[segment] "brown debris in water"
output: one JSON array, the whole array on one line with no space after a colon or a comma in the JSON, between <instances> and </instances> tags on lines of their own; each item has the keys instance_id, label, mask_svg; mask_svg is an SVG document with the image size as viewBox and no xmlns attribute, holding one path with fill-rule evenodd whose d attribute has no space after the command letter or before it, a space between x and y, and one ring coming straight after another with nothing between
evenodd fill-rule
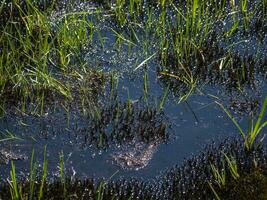
<instances>
[{"instance_id":1,"label":"brown debris in water","mask_svg":"<svg viewBox=\"0 0 267 200\"><path fill-rule=\"evenodd\" d=\"M13 152L9 150L1 149L0 150L0 167L2 163L3 164L9 164L9 162L19 160L24 160L28 158L24 155Z\"/></svg>"}]
</instances>

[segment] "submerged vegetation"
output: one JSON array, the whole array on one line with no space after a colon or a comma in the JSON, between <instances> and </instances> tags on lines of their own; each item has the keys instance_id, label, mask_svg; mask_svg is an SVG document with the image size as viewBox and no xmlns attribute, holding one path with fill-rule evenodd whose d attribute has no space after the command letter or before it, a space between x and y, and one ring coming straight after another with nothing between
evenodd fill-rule
<instances>
[{"instance_id":1,"label":"submerged vegetation","mask_svg":"<svg viewBox=\"0 0 267 200\"><path fill-rule=\"evenodd\" d=\"M59 155L58 177L49 178L49 158L45 147L43 164L39 165L35 158L35 150L32 151L29 174L24 177L20 177L17 170L16 160L23 160L27 158L1 148L3 143L20 139L4 125L4 119L0 125L5 131L0 130L0 165L10 163L10 177L0 183L0 199L28 200L35 199L205 199L267 199L267 162L266 143L264 139L267 123L266 119L267 95L261 93L254 103L250 100L238 110L248 110L250 120L246 131L227 107L241 106L241 98L230 103L205 90L207 86L214 87L217 93L218 88L232 94L246 94L250 91L258 88L261 83L266 83L267 73L266 45L267 25L267 0L202 0L114 0L42 0L2 0L0 4L0 110L3 117L19 112L24 118L35 116L45 119L56 113L58 108L63 109L68 126L63 128L84 141L82 145L102 151L114 146L123 150L112 155L120 167L132 170L142 169L147 166L159 144L166 143L171 139L172 124L164 108L170 96L179 104L186 103L192 112L197 122L199 122L188 101L196 93L213 98L213 103L217 103L230 119L238 130L241 138L231 138L222 142L209 145L196 156L186 160L183 165L166 170L163 174L149 181L137 179L101 180L94 180L87 177L83 180L67 173L63 151ZM141 86L138 92L126 85L133 80L132 76L137 76ZM85 121L85 126L73 121L76 116L82 116ZM152 87L153 81L159 83L161 91L152 91L157 87ZM259 111L260 99L266 97ZM56 124L51 117L49 127ZM19 124L28 127L21 119ZM129 146L133 146L133 151L127 151ZM35 141L35 136L28 136L31 140ZM140 96L131 98L132 93ZM140 143L142 148L138 149Z\"/></svg>"},{"instance_id":2,"label":"submerged vegetation","mask_svg":"<svg viewBox=\"0 0 267 200\"><path fill-rule=\"evenodd\" d=\"M134 103L130 101L126 104L122 104L118 102L102 110L97 111L97 116L93 118L89 126L90 126L88 136L86 138L90 144L96 141L98 147L103 147L109 145L107 144L113 141L121 145L126 142L134 140L149 143L158 139L165 141L168 137L168 123L164 121L163 113L159 113L157 109L149 106L145 107L140 106L138 102Z\"/></svg>"}]
</instances>

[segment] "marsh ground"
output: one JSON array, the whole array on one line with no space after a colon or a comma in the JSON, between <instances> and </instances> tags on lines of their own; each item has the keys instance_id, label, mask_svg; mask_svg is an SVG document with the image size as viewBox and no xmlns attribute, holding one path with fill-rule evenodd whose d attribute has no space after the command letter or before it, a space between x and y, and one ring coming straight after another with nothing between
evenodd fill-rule
<instances>
[{"instance_id":1,"label":"marsh ground","mask_svg":"<svg viewBox=\"0 0 267 200\"><path fill-rule=\"evenodd\" d=\"M119 170L114 179L129 178L138 178L149 179L153 182L155 176L166 173L175 165L181 165L193 155L197 155L202 148L213 141L219 142L228 137L238 136L238 131L226 114L215 102L220 102L238 119L238 123L243 127L247 127L248 116L257 116L267 93L266 80L266 1L202 1L162 1L156 2L134 0L110 2L94 1L51 1L47 4L36 5L35 1L3 1L0 7L0 11L2 15L0 39L0 92L2 115L0 125L2 136L1 147L6 154L10 153L9 160L14 160L18 177L25 178L29 172L29 166L31 154L34 148L36 161L41 170L44 146L47 150L48 176L51 180L60 176L59 165L59 156L63 151L66 174L70 177L80 179L109 177ZM143 155L145 166L140 168L131 167L127 168L115 162L112 157L117 154L122 155L130 164L129 155ZM1 165L1 180L5 181L9 175L10 163L6 165ZM265 183L264 170L252 173L252 182L259 179ZM244 174L241 184L251 182ZM142 147L138 154L133 153L138 145ZM176 197L171 195L173 191L169 191L170 198L178 198L181 187ZM152 145L153 152L146 151ZM220 195L228 192L223 190ZM128 157L123 154L124 150Z\"/></svg>"}]
</instances>

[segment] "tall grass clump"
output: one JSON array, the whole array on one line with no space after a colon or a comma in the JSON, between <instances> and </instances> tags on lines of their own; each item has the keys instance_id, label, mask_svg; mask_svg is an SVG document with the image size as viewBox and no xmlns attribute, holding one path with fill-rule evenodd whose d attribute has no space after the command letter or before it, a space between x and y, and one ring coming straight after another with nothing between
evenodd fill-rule
<instances>
[{"instance_id":1,"label":"tall grass clump","mask_svg":"<svg viewBox=\"0 0 267 200\"><path fill-rule=\"evenodd\" d=\"M12 160L12 163L11 161L10 180L7 182L9 183L10 197L13 200L28 200L39 199L39 200L43 199L44 187L46 183L47 172L47 168L46 149L44 152L44 157L42 174L40 182L40 184L37 184L36 173L37 166L34 157L34 151L33 149L30 164L30 171L28 183L26 183L30 186L25 188L26 184L19 181L17 175L15 166ZM28 189L28 191L25 190Z\"/></svg>"},{"instance_id":2,"label":"tall grass clump","mask_svg":"<svg viewBox=\"0 0 267 200\"><path fill-rule=\"evenodd\" d=\"M51 183L47 181L47 168L48 164L46 156L46 147L44 153L44 158L42 166L42 170L41 174L37 173L37 165L36 161L34 157L35 154L33 149L30 164L30 168L29 177L23 177L22 179L18 179L18 173L17 175L15 164L11 161L10 178L8 181L8 185L1 185L4 190L9 189L9 194L6 194L7 191L1 191L0 194L1 199L2 197L13 200L30 200L57 199L71 199L86 198L100 200L107 199L107 191L108 185L111 180L119 171L115 172L107 181L102 180L94 185L94 182L88 179L87 181L73 180L65 177L65 168L64 157L63 153L60 153L59 158L59 180L54 179ZM113 199L116 197L112 194L108 194L108 198Z\"/></svg>"},{"instance_id":3,"label":"tall grass clump","mask_svg":"<svg viewBox=\"0 0 267 200\"><path fill-rule=\"evenodd\" d=\"M175 4L171 4L175 12L175 19L173 24L166 23L167 30L170 38L170 42L169 46L172 47L172 53L174 57L178 60L183 63L189 63L191 58L192 54L200 53L200 49L203 42L207 37L211 27L210 20L207 9L202 1L194 0L187 0L186 3L185 8L176 6Z\"/></svg>"},{"instance_id":4,"label":"tall grass clump","mask_svg":"<svg viewBox=\"0 0 267 200\"><path fill-rule=\"evenodd\" d=\"M158 29L157 33L160 40L160 55L161 67L160 72L161 76L167 77L175 79L185 85L188 89L188 91L180 97L180 101L186 100L196 88L198 80L197 76L194 75L192 68L197 68L198 62L204 62L206 58L203 56L202 49L203 43L209 38L213 22L209 11L209 7L207 7L205 2L196 0L189 0L179 4L171 3L169 7L175 15L170 20L166 13L169 12L164 10L162 11L158 21ZM197 62L196 60L201 60Z\"/></svg>"},{"instance_id":5,"label":"tall grass clump","mask_svg":"<svg viewBox=\"0 0 267 200\"><path fill-rule=\"evenodd\" d=\"M44 2L41 8L38 2L31 0L20 1L14 0L8 5L5 1L0 3L0 17L9 16L6 21L0 24L1 29L0 32L0 89L1 109L5 110L5 105L9 103L18 103L24 113L28 105L34 105L33 112L37 111L43 113L45 102L51 101L55 98L68 101L73 99L72 89L78 90L78 83L81 79L77 74L81 74L82 71L90 71L90 69L84 70L84 62L81 58L81 54L93 40L94 25L92 21L88 16L91 13L69 13L55 23L51 21L51 15L55 2L53 1L49 4Z\"/></svg>"},{"instance_id":6,"label":"tall grass clump","mask_svg":"<svg viewBox=\"0 0 267 200\"><path fill-rule=\"evenodd\" d=\"M262 66L258 59L254 57L253 53L246 55L240 54L238 45L249 41L248 36L254 33L254 26L258 28L258 33L262 35L264 21L261 12L264 2L258 1L254 4L253 2L246 0L239 1L215 0L200 1L196 0L189 0L181 2L174 1L163 10L159 12L156 28L156 33L159 39L159 44L160 48L159 55L161 66L159 66L159 73L162 80L166 80L179 88L179 96L180 100L184 100L189 96L197 89L200 83L216 83L221 82L234 89L240 89L245 85L254 86L255 74L254 68L258 67L259 70Z\"/></svg>"},{"instance_id":7,"label":"tall grass clump","mask_svg":"<svg viewBox=\"0 0 267 200\"><path fill-rule=\"evenodd\" d=\"M21 6L18 1L14 1L12 5L17 10L18 19L11 20L4 26L1 32L1 37L0 46L2 53L0 65L2 96L12 96L21 100L24 105L28 98L33 98L32 93L36 94L39 103L41 104L46 90L55 90L64 96L69 97L68 89L52 75L48 65L51 54L54 47L52 31L49 23L47 14L38 9L30 0L25 0L26 9Z\"/></svg>"}]
</instances>

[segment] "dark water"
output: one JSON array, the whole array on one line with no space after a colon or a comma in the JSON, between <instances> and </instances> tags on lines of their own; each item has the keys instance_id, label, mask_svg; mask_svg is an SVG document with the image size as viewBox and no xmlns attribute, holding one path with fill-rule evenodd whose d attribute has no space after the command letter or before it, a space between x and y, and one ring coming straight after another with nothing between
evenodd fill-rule
<instances>
[{"instance_id":1,"label":"dark water","mask_svg":"<svg viewBox=\"0 0 267 200\"><path fill-rule=\"evenodd\" d=\"M71 109L69 115L61 108L50 110L41 117L21 114L18 110L10 110L0 121L0 130L4 133L7 129L21 139L1 143L1 147L21 155L25 155L25 160L17 160L14 165L21 176L28 173L32 150L35 149L35 156L41 167L45 145L47 149L48 166L50 177L58 174L59 156L62 151L64 154L66 171L69 175L81 178L92 177L109 177L118 170L116 177L129 177L152 178L176 164L180 164L186 159L197 152L211 141L219 141L226 137L238 135L238 131L227 116L214 101L219 99L233 112L242 126L247 127L247 112L234 106L234 102L250 102L254 100L260 103L267 93L267 82L260 74L256 78L256 91L248 88L241 92L229 92L222 83L211 85L202 84L199 91L195 91L186 102L179 103L176 96L170 91L163 111L170 124L169 133L171 138L165 143L159 144L148 166L139 170L124 170L112 162L111 157L112 153L119 151L121 147L115 144L104 150L100 150L84 142L84 137L79 131L88 127L89 119L79 110ZM82 56L88 63L109 73L114 71L118 74L119 80L118 92L120 101L125 102L130 99L134 101L141 101L140 97L144 97L144 67L134 70L141 62L158 51L155 41L148 41L148 50L144 52L143 43L133 48L130 53L127 45L123 45L121 51L117 51L114 45L115 39L114 35L106 26L108 22L101 22L101 35L106 38L104 50L98 45L94 45ZM157 58L153 58L147 63L148 85L148 102L158 106L166 87L157 77ZM253 39L245 44L236 45L236 49L244 52L248 51L253 52L257 47L257 42ZM0 175L1 179L7 178L10 168L9 164L0 166ZM266 36L260 51L262 55L266 55ZM107 91L103 91L104 100L108 95ZM95 43L99 44L96 35Z\"/></svg>"}]
</instances>

